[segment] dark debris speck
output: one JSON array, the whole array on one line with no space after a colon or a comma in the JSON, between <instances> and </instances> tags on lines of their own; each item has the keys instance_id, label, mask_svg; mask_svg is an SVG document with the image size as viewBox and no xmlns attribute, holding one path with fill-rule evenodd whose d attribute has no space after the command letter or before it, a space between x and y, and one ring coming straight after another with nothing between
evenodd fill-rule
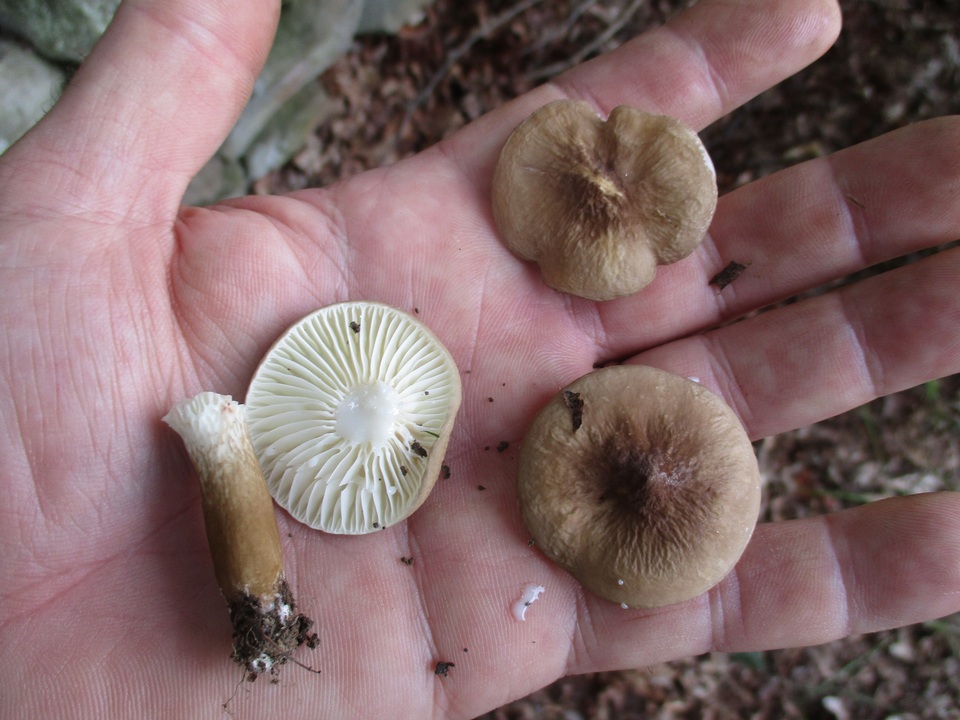
<instances>
[{"instance_id":1,"label":"dark debris speck","mask_svg":"<svg viewBox=\"0 0 960 720\"><path fill-rule=\"evenodd\" d=\"M455 663L444 661L437 661L435 669L435 675L443 677L447 677L450 669L455 667Z\"/></svg>"},{"instance_id":2,"label":"dark debris speck","mask_svg":"<svg viewBox=\"0 0 960 720\"><path fill-rule=\"evenodd\" d=\"M410 448L413 453L422 458L427 458L427 451L418 441L414 440Z\"/></svg>"},{"instance_id":3,"label":"dark debris speck","mask_svg":"<svg viewBox=\"0 0 960 720\"><path fill-rule=\"evenodd\" d=\"M567 407L571 411L571 415L573 431L575 432L582 426L583 410L583 402L580 393L564 390L562 394L563 401Z\"/></svg>"},{"instance_id":4,"label":"dark debris speck","mask_svg":"<svg viewBox=\"0 0 960 720\"><path fill-rule=\"evenodd\" d=\"M709 284L717 286L720 292L727 286L736 280L748 266L744 264L735 261L731 261L720 271L710 279Z\"/></svg>"}]
</instances>

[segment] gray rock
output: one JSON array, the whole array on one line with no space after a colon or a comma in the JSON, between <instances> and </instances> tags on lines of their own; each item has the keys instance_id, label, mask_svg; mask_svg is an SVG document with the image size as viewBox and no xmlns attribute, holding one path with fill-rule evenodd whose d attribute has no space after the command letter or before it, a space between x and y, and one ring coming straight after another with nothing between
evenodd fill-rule
<instances>
[{"instance_id":1,"label":"gray rock","mask_svg":"<svg viewBox=\"0 0 960 720\"><path fill-rule=\"evenodd\" d=\"M305 146L309 137L318 126L332 115L342 110L343 102L338 99L331 99L316 82L307 85L278 111L253 142L244 158L249 179L260 178L283 165Z\"/></svg>"},{"instance_id":2,"label":"gray rock","mask_svg":"<svg viewBox=\"0 0 960 720\"><path fill-rule=\"evenodd\" d=\"M190 206L205 206L226 198L246 195L248 185L246 174L240 162L217 155L210 160L192 180L188 187L182 200L182 204Z\"/></svg>"},{"instance_id":3,"label":"gray rock","mask_svg":"<svg viewBox=\"0 0 960 720\"><path fill-rule=\"evenodd\" d=\"M0 0L0 26L29 40L40 53L53 59L79 62L83 59L106 28L112 18L120 0Z\"/></svg>"},{"instance_id":4,"label":"gray rock","mask_svg":"<svg viewBox=\"0 0 960 720\"><path fill-rule=\"evenodd\" d=\"M4 151L40 119L58 98L65 81L65 73L18 44L0 39L0 108L0 154Z\"/></svg>"},{"instance_id":5,"label":"gray rock","mask_svg":"<svg viewBox=\"0 0 960 720\"><path fill-rule=\"evenodd\" d=\"M431 4L434 0L366 0L363 4L363 10L358 31L364 33L382 32L389 33L397 33L403 26L419 24L424 16L424 8Z\"/></svg>"},{"instance_id":6,"label":"gray rock","mask_svg":"<svg viewBox=\"0 0 960 720\"><path fill-rule=\"evenodd\" d=\"M284 3L276 39L246 108L219 152L192 181L183 202L201 205L245 192L248 179L255 179L281 166L303 147L312 130L340 106L324 94L315 80L349 48L362 20L366 31L395 32L404 25L418 21L430 0L289 0ZM0 26L29 40L44 56L80 63L109 24L120 0L0 0ZM63 72L15 44L6 43L0 46L0 152L36 122L55 101L65 80Z\"/></svg>"},{"instance_id":7,"label":"gray rock","mask_svg":"<svg viewBox=\"0 0 960 720\"><path fill-rule=\"evenodd\" d=\"M265 67L255 84L251 98L234 128L221 148L221 152L227 157L238 158L242 156L273 115L308 83L314 80L348 49L358 26L362 5L354 0L293 0L283 8L276 38Z\"/></svg>"}]
</instances>

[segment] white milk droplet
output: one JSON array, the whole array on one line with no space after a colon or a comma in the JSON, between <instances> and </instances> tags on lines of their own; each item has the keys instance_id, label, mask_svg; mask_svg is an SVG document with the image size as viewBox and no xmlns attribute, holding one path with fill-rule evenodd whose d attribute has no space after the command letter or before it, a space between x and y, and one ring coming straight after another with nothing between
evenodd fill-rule
<instances>
[{"instance_id":1,"label":"white milk droplet","mask_svg":"<svg viewBox=\"0 0 960 720\"><path fill-rule=\"evenodd\" d=\"M521 597L512 605L512 612L515 619L519 622L525 621L525 615L528 607L539 598L539 596L545 591L545 586L534 584L529 584L524 587Z\"/></svg>"}]
</instances>

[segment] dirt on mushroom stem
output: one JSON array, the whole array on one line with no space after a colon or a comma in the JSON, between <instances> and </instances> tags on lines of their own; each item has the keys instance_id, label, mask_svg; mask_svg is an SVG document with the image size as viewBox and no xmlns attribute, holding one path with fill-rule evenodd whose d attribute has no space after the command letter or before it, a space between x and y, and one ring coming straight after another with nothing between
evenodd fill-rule
<instances>
[{"instance_id":1,"label":"dirt on mushroom stem","mask_svg":"<svg viewBox=\"0 0 960 720\"><path fill-rule=\"evenodd\" d=\"M244 593L240 594L228 605L233 632L233 647L232 658L245 669L247 681L255 681L260 674L269 673L275 683L279 668L292 659L293 654L302 644L313 650L319 645L318 635L311 631L315 622L297 610L293 595L287 582L282 579L278 582L276 594L271 598Z\"/></svg>"}]
</instances>

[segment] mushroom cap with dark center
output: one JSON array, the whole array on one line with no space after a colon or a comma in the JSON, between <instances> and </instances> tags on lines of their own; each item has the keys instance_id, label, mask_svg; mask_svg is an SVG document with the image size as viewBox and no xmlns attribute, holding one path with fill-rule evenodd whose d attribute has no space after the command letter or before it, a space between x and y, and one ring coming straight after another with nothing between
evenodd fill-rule
<instances>
[{"instance_id":1,"label":"mushroom cap with dark center","mask_svg":"<svg viewBox=\"0 0 960 720\"><path fill-rule=\"evenodd\" d=\"M293 325L264 357L251 382L246 398L248 429L273 498L299 521L327 532L350 534L372 532L402 521L421 505L436 482L461 398L461 385L455 362L443 345L420 321L395 308L372 302L348 302L322 308Z\"/></svg>"},{"instance_id":2,"label":"mushroom cap with dark center","mask_svg":"<svg viewBox=\"0 0 960 720\"><path fill-rule=\"evenodd\" d=\"M758 466L752 446L736 415L722 400L694 381L651 368L636 365L611 367L589 373L564 389L577 394L582 402L580 427L573 429L570 407L559 392L539 413L525 437L520 451L519 494L524 520L537 546L596 595L633 607L656 607L694 598L719 582L739 559L753 531L759 511L760 487Z\"/></svg>"},{"instance_id":3,"label":"mushroom cap with dark center","mask_svg":"<svg viewBox=\"0 0 960 720\"><path fill-rule=\"evenodd\" d=\"M717 186L712 162L695 132L674 118L650 114L625 106L616 107L605 122L584 102L562 100L548 104L529 117L512 134L501 151L493 176L492 203L494 218L503 242L518 256L538 262L544 281L554 289L595 300L607 300L636 292L653 280L657 265L672 263L690 254L703 239L717 203Z\"/></svg>"}]
</instances>

